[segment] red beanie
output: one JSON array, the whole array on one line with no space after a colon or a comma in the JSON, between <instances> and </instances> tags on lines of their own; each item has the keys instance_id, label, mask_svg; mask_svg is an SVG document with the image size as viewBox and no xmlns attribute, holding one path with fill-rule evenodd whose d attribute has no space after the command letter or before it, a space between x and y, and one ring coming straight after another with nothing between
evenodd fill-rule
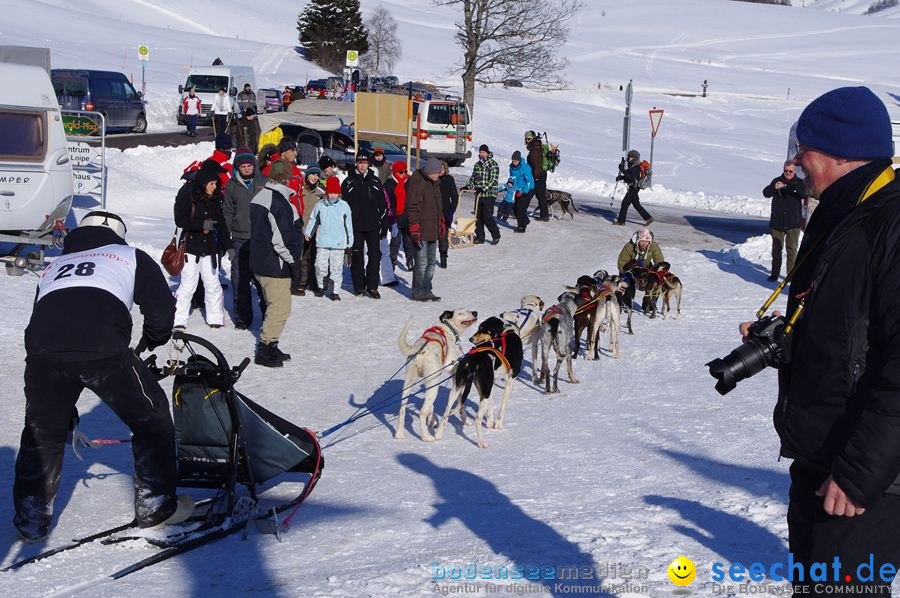
<instances>
[{"instance_id":1,"label":"red beanie","mask_svg":"<svg viewBox=\"0 0 900 598\"><path fill-rule=\"evenodd\" d=\"M407 169L406 162L402 161L395 161L392 165L392 172L396 175L400 173L400 171L406 171Z\"/></svg>"},{"instance_id":2,"label":"red beanie","mask_svg":"<svg viewBox=\"0 0 900 598\"><path fill-rule=\"evenodd\" d=\"M326 181L326 194L341 194L341 183L337 176L330 176Z\"/></svg>"}]
</instances>

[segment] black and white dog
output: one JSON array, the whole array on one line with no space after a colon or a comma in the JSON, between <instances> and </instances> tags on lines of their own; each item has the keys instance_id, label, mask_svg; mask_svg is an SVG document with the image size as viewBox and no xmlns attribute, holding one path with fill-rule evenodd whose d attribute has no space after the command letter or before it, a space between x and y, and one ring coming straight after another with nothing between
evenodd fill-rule
<instances>
[{"instance_id":1,"label":"black and white dog","mask_svg":"<svg viewBox=\"0 0 900 598\"><path fill-rule=\"evenodd\" d=\"M463 425L467 424L465 402L474 383L479 396L479 404L475 419L476 431L479 448L486 448L487 444L482 437L482 422L487 416L487 427L501 429L506 410L515 379L521 369L523 360L523 345L518 333L496 317L490 317L480 324L477 331L469 340L476 346L461 358L454 374L454 382L444 415L435 433L435 440L439 440L443 437L444 428L455 406L455 412L459 414ZM504 380L503 397L498 415L495 421L491 394L497 369Z\"/></svg>"}]
</instances>

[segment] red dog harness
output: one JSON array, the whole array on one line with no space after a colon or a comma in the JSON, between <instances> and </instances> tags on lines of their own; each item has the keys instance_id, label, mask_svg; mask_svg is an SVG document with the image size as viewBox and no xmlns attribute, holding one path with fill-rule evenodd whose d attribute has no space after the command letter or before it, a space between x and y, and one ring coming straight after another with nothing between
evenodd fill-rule
<instances>
[{"instance_id":1,"label":"red dog harness","mask_svg":"<svg viewBox=\"0 0 900 598\"><path fill-rule=\"evenodd\" d=\"M508 373L512 371L511 366L505 355L507 349L506 344L506 338L509 332L505 332L497 339L492 339L488 342L492 342L495 340L500 340L501 346L499 350L492 345L477 346L470 350L468 354L473 354L485 352L492 352L504 366Z\"/></svg>"},{"instance_id":2,"label":"red dog harness","mask_svg":"<svg viewBox=\"0 0 900 598\"><path fill-rule=\"evenodd\" d=\"M446 361L447 350L449 345L443 328L439 326L435 326L425 330L421 336L426 341L426 345L430 342L438 343L441 347L442 363Z\"/></svg>"},{"instance_id":3,"label":"red dog harness","mask_svg":"<svg viewBox=\"0 0 900 598\"><path fill-rule=\"evenodd\" d=\"M553 305L547 309L542 317L542 322L547 322L552 319L561 315L562 315L562 310L559 305Z\"/></svg>"}]
</instances>

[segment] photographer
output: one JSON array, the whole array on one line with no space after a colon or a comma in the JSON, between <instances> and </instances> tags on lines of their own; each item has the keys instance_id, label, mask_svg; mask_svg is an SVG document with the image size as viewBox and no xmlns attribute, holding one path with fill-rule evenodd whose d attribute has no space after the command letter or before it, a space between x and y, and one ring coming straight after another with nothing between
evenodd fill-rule
<instances>
[{"instance_id":1,"label":"photographer","mask_svg":"<svg viewBox=\"0 0 900 598\"><path fill-rule=\"evenodd\" d=\"M640 203L639 193L642 176L640 153L633 149L628 151L627 160L622 160L618 167L619 172L615 181L624 181L627 187L627 192L623 199L617 219L612 222L613 225L624 225L629 207L633 205L644 220L644 225L648 226L654 221L652 217Z\"/></svg>"},{"instance_id":2,"label":"photographer","mask_svg":"<svg viewBox=\"0 0 900 598\"><path fill-rule=\"evenodd\" d=\"M773 420L781 441L781 456L793 459L788 520L790 552L808 573L812 562L830 562L838 556L846 572L874 559L873 581L851 580L851 586L890 596L891 581L884 582L878 572L881 564L900 561L900 426L900 220L900 188L891 165L893 153L890 118L883 102L866 87L834 89L808 104L797 125L798 146L794 164L804 167L809 195L820 200L817 217L810 222L799 251L787 305L789 326L768 339L747 321L740 326L746 344L735 352L764 354L764 365L741 372L736 379L751 375L767 364L779 367L779 392ZM794 583L795 593L849 591L831 583L812 583L807 572L806 583Z\"/></svg>"},{"instance_id":3,"label":"photographer","mask_svg":"<svg viewBox=\"0 0 900 598\"><path fill-rule=\"evenodd\" d=\"M772 266L769 281L776 281L780 272L782 260L782 251L787 248L787 274L794 268L803 217L802 212L806 193L804 181L796 176L796 167L792 160L784 163L783 174L775 178L763 191L764 197L771 198L770 225L772 240Z\"/></svg>"}]
</instances>

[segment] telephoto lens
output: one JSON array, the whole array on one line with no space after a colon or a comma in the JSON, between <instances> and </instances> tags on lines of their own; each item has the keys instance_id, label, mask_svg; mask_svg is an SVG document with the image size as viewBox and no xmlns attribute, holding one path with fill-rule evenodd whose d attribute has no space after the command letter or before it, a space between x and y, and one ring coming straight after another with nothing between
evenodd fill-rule
<instances>
[{"instance_id":1,"label":"telephoto lens","mask_svg":"<svg viewBox=\"0 0 900 598\"><path fill-rule=\"evenodd\" d=\"M723 358L717 358L706 364L712 377L718 380L714 388L723 396L735 388L737 383L758 373L770 365L776 367L785 362L785 352L783 347L785 322L783 318L776 316L769 316L759 320L750 327L747 341Z\"/></svg>"}]
</instances>

